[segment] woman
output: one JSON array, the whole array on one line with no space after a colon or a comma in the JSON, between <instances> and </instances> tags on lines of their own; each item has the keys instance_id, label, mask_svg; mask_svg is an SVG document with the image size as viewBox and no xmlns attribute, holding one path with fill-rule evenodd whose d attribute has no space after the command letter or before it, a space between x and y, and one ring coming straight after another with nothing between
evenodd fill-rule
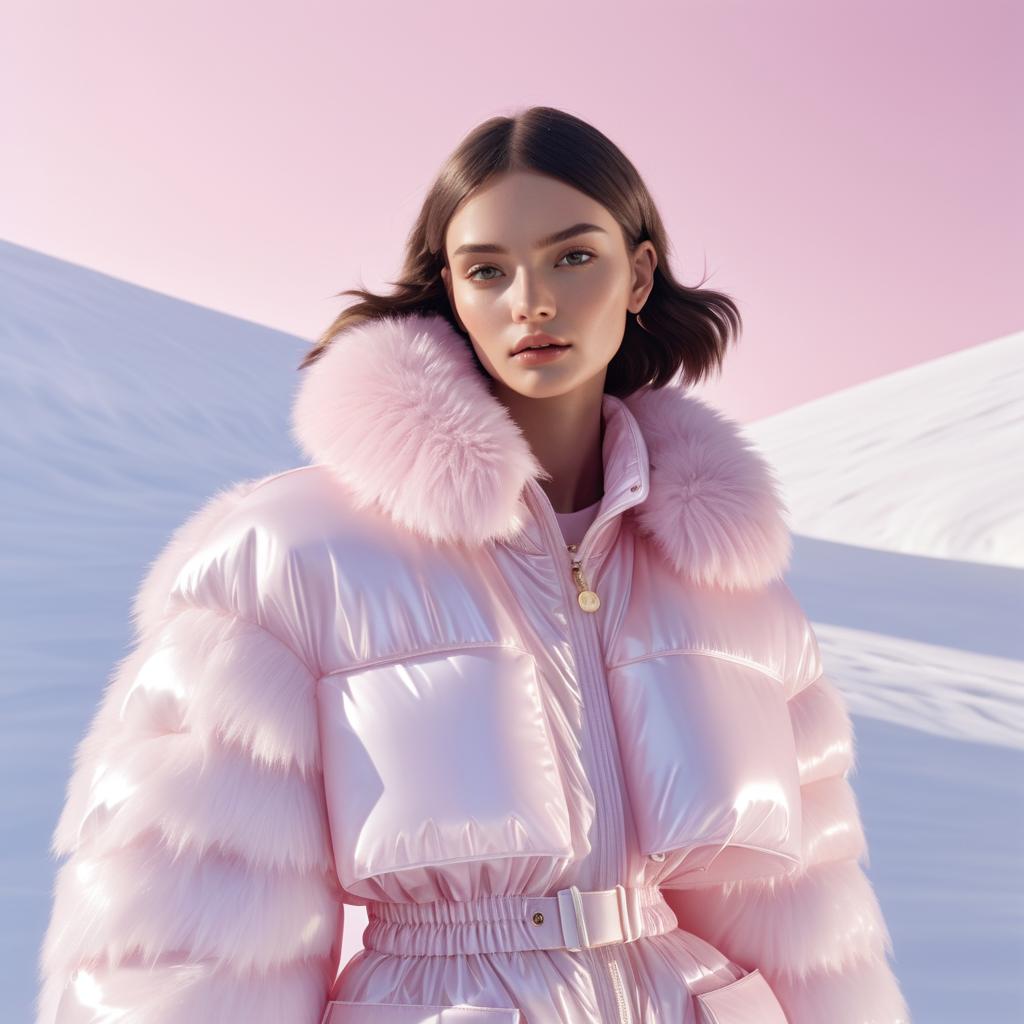
<instances>
[{"instance_id":1,"label":"woman","mask_svg":"<svg viewBox=\"0 0 1024 1024\"><path fill-rule=\"evenodd\" d=\"M729 297L673 280L661 218L633 166L607 138L575 117L544 107L485 122L462 141L426 198L394 295L359 294L305 359L292 429L312 464L223 490L181 527L146 577L133 608L139 642L118 668L80 750L52 850L65 855L43 951L39 1024L118 1020L139 1024L517 1024L749 1024L856 1024L910 1019L887 959L892 942L861 861L868 853L852 788L853 738L845 704L824 673L812 628L782 579L792 545L771 470L731 422L671 383L681 369L692 383L717 366L740 318ZM345 903L367 906L364 947L337 976Z\"/></svg>"}]
</instances>

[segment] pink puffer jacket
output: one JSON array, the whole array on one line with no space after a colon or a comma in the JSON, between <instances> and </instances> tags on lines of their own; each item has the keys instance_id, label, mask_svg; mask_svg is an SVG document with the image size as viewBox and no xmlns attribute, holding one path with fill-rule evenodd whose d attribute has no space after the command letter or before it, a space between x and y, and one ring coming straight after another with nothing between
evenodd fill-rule
<instances>
[{"instance_id":1,"label":"pink puffer jacket","mask_svg":"<svg viewBox=\"0 0 1024 1024\"><path fill-rule=\"evenodd\" d=\"M848 776L855 760L849 715L826 673L810 624L782 579L792 547L771 469L729 420L676 387L603 400L604 499L578 550L567 550L530 446L475 366L468 344L441 317L407 316L350 327L304 375L294 409L294 434L313 464L222 490L178 530L143 582L133 608L138 642L114 674L78 754L52 851L71 857L60 869L42 956L38 1024L775 1024L893 1024L910 1018L888 960L892 942L866 874L866 843ZM337 976L345 903L367 907L364 947Z\"/></svg>"}]
</instances>

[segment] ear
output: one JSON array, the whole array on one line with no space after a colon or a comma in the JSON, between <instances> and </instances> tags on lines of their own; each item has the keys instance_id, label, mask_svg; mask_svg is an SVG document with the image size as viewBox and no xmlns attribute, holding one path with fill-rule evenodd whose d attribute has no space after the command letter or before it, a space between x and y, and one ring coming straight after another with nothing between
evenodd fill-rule
<instances>
[{"instance_id":1,"label":"ear","mask_svg":"<svg viewBox=\"0 0 1024 1024\"><path fill-rule=\"evenodd\" d=\"M452 285L450 272L447 266L444 264L441 268L440 273L448 299L451 308L454 312L455 308Z\"/></svg>"},{"instance_id":2,"label":"ear","mask_svg":"<svg viewBox=\"0 0 1024 1024\"><path fill-rule=\"evenodd\" d=\"M633 263L633 283L628 306L629 312L639 315L653 288L653 277L658 261L656 249L650 240L645 240L637 246L632 255Z\"/></svg>"}]
</instances>

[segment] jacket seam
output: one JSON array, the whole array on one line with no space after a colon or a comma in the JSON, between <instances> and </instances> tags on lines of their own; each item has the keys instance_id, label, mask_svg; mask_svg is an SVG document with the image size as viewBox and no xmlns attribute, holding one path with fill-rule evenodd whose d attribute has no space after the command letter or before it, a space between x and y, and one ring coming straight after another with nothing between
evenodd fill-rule
<instances>
[{"instance_id":1,"label":"jacket seam","mask_svg":"<svg viewBox=\"0 0 1024 1024\"><path fill-rule=\"evenodd\" d=\"M478 863L482 861L506 860L522 860L540 856L546 856L562 858L572 854L572 850L563 847L552 849L530 849L497 855L486 852L469 856L459 855L443 858L432 857L426 860L388 867L386 871L368 875L361 875L350 880L345 884L349 885L384 875L392 875L405 871L416 870L427 867ZM395 922L383 922L387 924Z\"/></svg>"},{"instance_id":2,"label":"jacket seam","mask_svg":"<svg viewBox=\"0 0 1024 1024\"><path fill-rule=\"evenodd\" d=\"M785 679L777 673L772 671L759 662L721 651L692 647L676 647L656 650L618 663L609 667L610 672L636 664L662 657L689 654L694 654L734 663L751 669L767 677L782 686L786 685Z\"/></svg>"},{"instance_id":3,"label":"jacket seam","mask_svg":"<svg viewBox=\"0 0 1024 1024\"><path fill-rule=\"evenodd\" d=\"M422 648L359 662L321 674L319 678L324 679L337 675L345 675L380 666L412 659L426 655L480 648L497 648L515 651L536 662L536 657L532 652L517 644L492 641L476 641Z\"/></svg>"}]
</instances>

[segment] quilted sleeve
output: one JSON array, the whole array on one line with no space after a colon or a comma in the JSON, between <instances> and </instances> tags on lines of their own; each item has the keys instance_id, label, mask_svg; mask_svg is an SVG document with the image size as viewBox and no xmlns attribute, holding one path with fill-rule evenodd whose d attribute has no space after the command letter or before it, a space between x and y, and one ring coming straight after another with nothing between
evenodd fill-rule
<instances>
[{"instance_id":1,"label":"quilted sleeve","mask_svg":"<svg viewBox=\"0 0 1024 1024\"><path fill-rule=\"evenodd\" d=\"M848 779L855 766L854 734L845 699L823 672L788 700L797 753L802 802L802 857L796 872L775 878L726 882L697 888L662 890L684 928L706 939L747 970L759 968L775 992L791 1024L905 1024L910 1021L909 1011L888 961L894 949L878 900L862 867L868 863L868 850L855 795Z\"/></svg>"},{"instance_id":2,"label":"quilted sleeve","mask_svg":"<svg viewBox=\"0 0 1024 1024\"><path fill-rule=\"evenodd\" d=\"M340 951L343 911L331 853L315 707L314 674L300 656L263 626L244 618L230 596L242 593L236 579L207 578L194 591L224 598L205 604L166 600L169 582L195 536L182 529L151 572L134 608L142 626L134 648L117 666L77 752L62 812L52 837L52 854L69 859L57 870L51 916L39 956L40 988L35 1009L38 1024L230 1024L320 1024ZM206 559L201 574L224 577L229 559Z\"/></svg>"}]
</instances>

